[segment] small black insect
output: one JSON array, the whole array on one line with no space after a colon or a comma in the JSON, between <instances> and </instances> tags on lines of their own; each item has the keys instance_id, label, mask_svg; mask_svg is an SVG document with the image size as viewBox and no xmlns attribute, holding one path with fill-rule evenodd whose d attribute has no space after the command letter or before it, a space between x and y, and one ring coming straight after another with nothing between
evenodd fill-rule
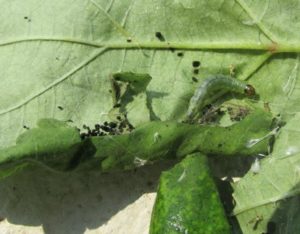
<instances>
[{"instance_id":1,"label":"small black insect","mask_svg":"<svg viewBox=\"0 0 300 234\"><path fill-rule=\"evenodd\" d=\"M196 68L200 66L201 65L200 61L193 61L192 64L192 66Z\"/></svg>"},{"instance_id":2,"label":"small black insect","mask_svg":"<svg viewBox=\"0 0 300 234\"><path fill-rule=\"evenodd\" d=\"M178 52L177 55L179 57L183 57L184 56L183 52Z\"/></svg>"},{"instance_id":3,"label":"small black insect","mask_svg":"<svg viewBox=\"0 0 300 234\"><path fill-rule=\"evenodd\" d=\"M192 77L192 79L194 82L198 82L198 79L196 77Z\"/></svg>"},{"instance_id":4,"label":"small black insect","mask_svg":"<svg viewBox=\"0 0 300 234\"><path fill-rule=\"evenodd\" d=\"M100 126L101 129L106 132L110 132L111 129L109 127L105 126Z\"/></svg>"},{"instance_id":5,"label":"small black insect","mask_svg":"<svg viewBox=\"0 0 300 234\"><path fill-rule=\"evenodd\" d=\"M61 106L57 106L57 107L59 110L63 110L65 109Z\"/></svg>"},{"instance_id":6,"label":"small black insect","mask_svg":"<svg viewBox=\"0 0 300 234\"><path fill-rule=\"evenodd\" d=\"M88 135L85 133L81 133L80 136L81 140L84 140Z\"/></svg>"},{"instance_id":7,"label":"small black insect","mask_svg":"<svg viewBox=\"0 0 300 234\"><path fill-rule=\"evenodd\" d=\"M110 128L116 128L117 126L117 124L113 122L111 122L108 124Z\"/></svg>"},{"instance_id":8,"label":"small black insect","mask_svg":"<svg viewBox=\"0 0 300 234\"><path fill-rule=\"evenodd\" d=\"M29 130L30 128L28 126L24 125L23 128Z\"/></svg>"},{"instance_id":9,"label":"small black insect","mask_svg":"<svg viewBox=\"0 0 300 234\"><path fill-rule=\"evenodd\" d=\"M29 22L31 22L31 20L28 16L24 16L24 19L28 21Z\"/></svg>"},{"instance_id":10,"label":"small black insect","mask_svg":"<svg viewBox=\"0 0 300 234\"><path fill-rule=\"evenodd\" d=\"M91 131L91 136L97 136L98 133L95 129Z\"/></svg>"},{"instance_id":11,"label":"small black insect","mask_svg":"<svg viewBox=\"0 0 300 234\"><path fill-rule=\"evenodd\" d=\"M161 32L156 32L155 35L160 41L165 41L165 39Z\"/></svg>"},{"instance_id":12,"label":"small black insect","mask_svg":"<svg viewBox=\"0 0 300 234\"><path fill-rule=\"evenodd\" d=\"M193 72L195 74L199 74L199 69L194 69Z\"/></svg>"},{"instance_id":13,"label":"small black insect","mask_svg":"<svg viewBox=\"0 0 300 234\"><path fill-rule=\"evenodd\" d=\"M130 43L132 42L132 38L128 37L130 38L127 38L127 42Z\"/></svg>"},{"instance_id":14,"label":"small black insect","mask_svg":"<svg viewBox=\"0 0 300 234\"><path fill-rule=\"evenodd\" d=\"M121 104L116 104L112 107L115 108L117 108L121 106Z\"/></svg>"}]
</instances>

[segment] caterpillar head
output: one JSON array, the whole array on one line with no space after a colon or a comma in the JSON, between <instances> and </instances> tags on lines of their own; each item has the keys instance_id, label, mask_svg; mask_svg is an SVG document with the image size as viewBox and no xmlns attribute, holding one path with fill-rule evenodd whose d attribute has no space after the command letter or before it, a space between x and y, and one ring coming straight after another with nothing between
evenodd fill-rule
<instances>
[{"instance_id":1,"label":"caterpillar head","mask_svg":"<svg viewBox=\"0 0 300 234\"><path fill-rule=\"evenodd\" d=\"M254 87L248 84L247 84L244 90L244 93L248 96L254 96L256 94L255 89Z\"/></svg>"}]
</instances>

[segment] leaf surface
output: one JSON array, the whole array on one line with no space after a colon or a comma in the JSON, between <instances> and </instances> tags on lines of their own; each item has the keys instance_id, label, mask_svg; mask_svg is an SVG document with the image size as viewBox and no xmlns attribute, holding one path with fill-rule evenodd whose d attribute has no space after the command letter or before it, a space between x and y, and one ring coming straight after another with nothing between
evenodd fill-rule
<instances>
[{"instance_id":1,"label":"leaf surface","mask_svg":"<svg viewBox=\"0 0 300 234\"><path fill-rule=\"evenodd\" d=\"M151 109L151 114L133 109L130 115L136 117L136 126L148 120L180 120L186 112L189 100L195 89L208 75L221 74L227 75L233 73L238 79L247 80L255 87L260 97L259 101L253 101L255 105L269 109L275 114L280 113L286 124L276 139L273 153L262 164L261 173L255 176L249 174L236 186L235 197L237 201L236 214L245 209L243 213L247 217L238 216L242 229L252 234L266 229L268 218L278 211L274 204L282 203L288 191L292 191L291 200L298 195L297 186L299 182L297 175L299 151L297 141L299 137L299 99L300 95L299 82L300 22L298 18L300 7L299 1L294 0L280 1L236 0L220 1L172 0L154 1L56 0L41 0L7 1L2 0L1 4L0 47L0 142L1 148L12 146L20 134L25 131L24 126L33 128L38 119L53 118L65 121L72 120L75 126L91 125L108 119L108 113L113 104L110 92L109 74L120 72L131 72L148 74L153 78L146 89ZM257 204L265 210L263 222L254 230L248 219L257 214L247 213L256 210ZM284 228L295 228L297 217L291 206L286 206L295 219L289 220ZM201 61L198 74L192 65L193 61ZM257 194L257 199L249 196L270 186L268 191Z\"/></svg>"}]
</instances>

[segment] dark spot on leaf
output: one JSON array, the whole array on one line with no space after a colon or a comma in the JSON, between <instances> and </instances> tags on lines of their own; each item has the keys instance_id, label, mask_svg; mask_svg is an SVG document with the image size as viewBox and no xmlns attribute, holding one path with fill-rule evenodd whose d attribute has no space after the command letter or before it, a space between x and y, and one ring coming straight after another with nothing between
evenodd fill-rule
<instances>
[{"instance_id":1,"label":"dark spot on leaf","mask_svg":"<svg viewBox=\"0 0 300 234\"><path fill-rule=\"evenodd\" d=\"M192 79L194 82L198 82L198 79L196 77L192 77Z\"/></svg>"},{"instance_id":2,"label":"dark spot on leaf","mask_svg":"<svg viewBox=\"0 0 300 234\"><path fill-rule=\"evenodd\" d=\"M118 125L116 123L112 122L110 122L109 125L110 128L114 128Z\"/></svg>"},{"instance_id":3,"label":"dark spot on leaf","mask_svg":"<svg viewBox=\"0 0 300 234\"><path fill-rule=\"evenodd\" d=\"M29 130L30 128L28 126L24 125L23 128Z\"/></svg>"},{"instance_id":4,"label":"dark spot on leaf","mask_svg":"<svg viewBox=\"0 0 300 234\"><path fill-rule=\"evenodd\" d=\"M117 108L121 106L121 104L116 104L112 107L115 108Z\"/></svg>"},{"instance_id":5,"label":"dark spot on leaf","mask_svg":"<svg viewBox=\"0 0 300 234\"><path fill-rule=\"evenodd\" d=\"M60 110L61 110L65 109L61 106L58 106L56 107Z\"/></svg>"},{"instance_id":6,"label":"dark spot on leaf","mask_svg":"<svg viewBox=\"0 0 300 234\"><path fill-rule=\"evenodd\" d=\"M184 56L183 52L178 52L177 55L179 57L183 57Z\"/></svg>"},{"instance_id":7,"label":"dark spot on leaf","mask_svg":"<svg viewBox=\"0 0 300 234\"><path fill-rule=\"evenodd\" d=\"M81 133L80 136L81 140L84 140L88 135L85 133Z\"/></svg>"},{"instance_id":8,"label":"dark spot on leaf","mask_svg":"<svg viewBox=\"0 0 300 234\"><path fill-rule=\"evenodd\" d=\"M28 21L26 22L31 22L31 20L28 16L24 16L24 19Z\"/></svg>"},{"instance_id":9,"label":"dark spot on leaf","mask_svg":"<svg viewBox=\"0 0 300 234\"><path fill-rule=\"evenodd\" d=\"M110 128L106 126L100 126L100 128L106 132L110 132Z\"/></svg>"},{"instance_id":10,"label":"dark spot on leaf","mask_svg":"<svg viewBox=\"0 0 300 234\"><path fill-rule=\"evenodd\" d=\"M91 131L91 136L97 136L98 135L98 131L94 129Z\"/></svg>"},{"instance_id":11,"label":"dark spot on leaf","mask_svg":"<svg viewBox=\"0 0 300 234\"><path fill-rule=\"evenodd\" d=\"M129 130L133 130L134 129L133 124L132 126L129 122L128 124Z\"/></svg>"},{"instance_id":12,"label":"dark spot on leaf","mask_svg":"<svg viewBox=\"0 0 300 234\"><path fill-rule=\"evenodd\" d=\"M165 41L165 39L161 32L156 32L155 35L157 39L161 41Z\"/></svg>"},{"instance_id":13,"label":"dark spot on leaf","mask_svg":"<svg viewBox=\"0 0 300 234\"><path fill-rule=\"evenodd\" d=\"M192 64L192 66L196 68L200 66L200 61L193 61Z\"/></svg>"},{"instance_id":14,"label":"dark spot on leaf","mask_svg":"<svg viewBox=\"0 0 300 234\"><path fill-rule=\"evenodd\" d=\"M194 69L193 72L195 74L199 74L199 69Z\"/></svg>"},{"instance_id":15,"label":"dark spot on leaf","mask_svg":"<svg viewBox=\"0 0 300 234\"><path fill-rule=\"evenodd\" d=\"M218 145L219 148L223 146L222 142L221 144L220 142Z\"/></svg>"},{"instance_id":16,"label":"dark spot on leaf","mask_svg":"<svg viewBox=\"0 0 300 234\"><path fill-rule=\"evenodd\" d=\"M128 37L126 41L129 43L133 42L132 41L132 38L129 37L129 39Z\"/></svg>"}]
</instances>

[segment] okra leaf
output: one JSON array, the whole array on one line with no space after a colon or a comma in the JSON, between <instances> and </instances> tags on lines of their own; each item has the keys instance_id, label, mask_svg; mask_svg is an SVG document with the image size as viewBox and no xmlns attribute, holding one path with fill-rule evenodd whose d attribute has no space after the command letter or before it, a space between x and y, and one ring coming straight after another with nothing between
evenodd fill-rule
<instances>
[{"instance_id":1,"label":"okra leaf","mask_svg":"<svg viewBox=\"0 0 300 234\"><path fill-rule=\"evenodd\" d=\"M198 152L208 155L239 156L247 156L260 153L267 153L271 138L268 136L273 123L272 116L267 112L258 109L243 120L231 126L225 127L200 125L196 126L192 124L180 123L173 121L152 121L142 125L128 134L116 135L97 136L91 137L81 140L78 129L69 126L64 122L53 119L41 119L38 123L38 128L31 129L21 135L17 140L16 145L6 148L0 150L0 170L4 177L10 175L15 167L19 167L29 163L35 163L57 171L65 171L73 169L80 170L90 168L97 168L103 172L107 172L117 170L126 170L131 169L160 160L169 158L180 159L191 153ZM231 140L239 135L239 139L233 141Z\"/></svg>"},{"instance_id":2,"label":"okra leaf","mask_svg":"<svg viewBox=\"0 0 300 234\"><path fill-rule=\"evenodd\" d=\"M114 73L129 72L148 74L152 77L147 90L149 116L135 108L129 111L128 116L135 117L137 126L151 120L169 120L180 121L186 113L189 100L197 87L209 75L219 74L232 75L253 85L259 95L259 99L248 101L253 104L269 110L276 116L279 112L289 127L285 139L281 139L286 127L282 127L282 133L275 141L275 147L270 158L277 155L285 155L295 147L292 139L298 140L299 136L299 69L300 34L299 29L299 3L295 0L280 1L236 0L221 1L187 0L140 1L69 0L21 1L1 1L0 74L0 144L2 149L13 146L18 136L26 131L26 127L34 128L37 121L44 118L52 118L64 121L73 120L75 126L80 127L84 124L91 126L109 119L109 112L113 106L109 76ZM275 166L281 168L279 172L272 170L273 164L264 163L262 169L268 170L272 179L277 174L283 175L282 180L276 180L276 187L290 180L290 172L297 169L298 163L285 167L290 158L279 160ZM262 195L267 199L272 199L273 195L264 190L265 186L260 185L259 179L246 179L245 186L255 182L257 190L264 191ZM240 219L240 225L253 233L257 232L249 222L252 216L245 219ZM245 202L244 207L252 197L238 198L241 190L237 190L235 194L236 200ZM291 192L299 182L296 176L294 182L289 184ZM266 223L273 212L269 210L269 214L264 217ZM231 105L238 105L233 95ZM300 222L297 216L294 220L287 224ZM284 197L284 193L279 191L280 197ZM268 226L263 224L263 230Z\"/></svg>"},{"instance_id":3,"label":"okra leaf","mask_svg":"<svg viewBox=\"0 0 300 234\"><path fill-rule=\"evenodd\" d=\"M30 129L26 132L22 134L17 138L16 145L1 149L0 152L0 178L2 178L10 175L14 172L30 163L34 163L57 170L67 170L73 157L78 150L79 144L81 141L79 134L76 128L69 126L64 122L53 119L40 119L37 124L37 128Z\"/></svg>"},{"instance_id":4,"label":"okra leaf","mask_svg":"<svg viewBox=\"0 0 300 234\"><path fill-rule=\"evenodd\" d=\"M162 173L159 184L158 193L152 215L150 230L150 234L171 233L169 234L184 233L196 233L200 234L213 233L222 233L227 234L231 233L231 229L228 223L226 215L210 170L206 156L199 153L189 155L171 169Z\"/></svg>"}]
</instances>

